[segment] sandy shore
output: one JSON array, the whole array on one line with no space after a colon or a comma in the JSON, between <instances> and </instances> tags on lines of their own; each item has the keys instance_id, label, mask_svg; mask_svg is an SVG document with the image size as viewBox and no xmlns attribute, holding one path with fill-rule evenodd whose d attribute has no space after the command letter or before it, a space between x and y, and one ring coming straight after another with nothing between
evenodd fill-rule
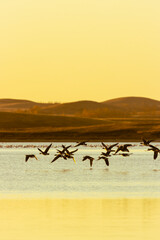
<instances>
[{"instance_id":1,"label":"sandy shore","mask_svg":"<svg viewBox=\"0 0 160 240\"><path fill-rule=\"evenodd\" d=\"M2 240L45 240L62 239L66 240L73 239L100 239L119 240L138 239L142 240L159 239L160 231L160 199L0 199L0 235Z\"/></svg>"}]
</instances>

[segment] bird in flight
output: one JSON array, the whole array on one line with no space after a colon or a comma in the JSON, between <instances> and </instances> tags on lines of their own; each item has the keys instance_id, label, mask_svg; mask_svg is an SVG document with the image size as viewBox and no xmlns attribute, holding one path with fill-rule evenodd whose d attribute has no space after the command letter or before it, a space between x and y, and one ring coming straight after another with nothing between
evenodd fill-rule
<instances>
[{"instance_id":1,"label":"bird in flight","mask_svg":"<svg viewBox=\"0 0 160 240\"><path fill-rule=\"evenodd\" d=\"M83 157L82 161L84 161L88 159L89 159L90 163L90 167L92 167L94 158L90 156L87 155Z\"/></svg>"},{"instance_id":2,"label":"bird in flight","mask_svg":"<svg viewBox=\"0 0 160 240\"><path fill-rule=\"evenodd\" d=\"M64 153L66 150L69 150L67 149L71 147L71 145L68 146L62 145Z\"/></svg>"},{"instance_id":3,"label":"bird in flight","mask_svg":"<svg viewBox=\"0 0 160 240\"><path fill-rule=\"evenodd\" d=\"M67 160L66 156L64 154L58 153L60 154L56 154L56 155L52 161L50 162L52 163L56 161L57 159L62 158L65 160Z\"/></svg>"},{"instance_id":4,"label":"bird in flight","mask_svg":"<svg viewBox=\"0 0 160 240\"><path fill-rule=\"evenodd\" d=\"M74 151L69 151L67 148L65 153L66 157L69 157L74 155L74 153L78 151L78 149L72 150Z\"/></svg>"},{"instance_id":5,"label":"bird in flight","mask_svg":"<svg viewBox=\"0 0 160 240\"><path fill-rule=\"evenodd\" d=\"M65 160L70 159L74 159L72 160L76 163L74 156L74 153L79 150L77 149L73 151L69 151L68 148L71 146L64 147L66 146L62 145L63 149L62 151L58 149L57 148L57 153L55 157L51 162L51 163L55 161L60 158L63 158Z\"/></svg>"},{"instance_id":6,"label":"bird in flight","mask_svg":"<svg viewBox=\"0 0 160 240\"><path fill-rule=\"evenodd\" d=\"M119 152L120 151L125 152L129 152L128 147L133 145L131 144L126 144L118 146L117 150L116 150L115 154Z\"/></svg>"},{"instance_id":7,"label":"bird in flight","mask_svg":"<svg viewBox=\"0 0 160 240\"><path fill-rule=\"evenodd\" d=\"M150 143L154 141L155 140L148 140L143 138L142 140L143 142L139 144L146 146L149 146Z\"/></svg>"},{"instance_id":8,"label":"bird in flight","mask_svg":"<svg viewBox=\"0 0 160 240\"><path fill-rule=\"evenodd\" d=\"M109 162L108 157L102 156L101 156L97 159L99 160L103 159L105 162L107 166L109 166Z\"/></svg>"},{"instance_id":9,"label":"bird in flight","mask_svg":"<svg viewBox=\"0 0 160 240\"><path fill-rule=\"evenodd\" d=\"M104 152L106 153L102 152L101 155L104 157L110 157L110 155L111 157L110 152Z\"/></svg>"},{"instance_id":10,"label":"bird in flight","mask_svg":"<svg viewBox=\"0 0 160 240\"><path fill-rule=\"evenodd\" d=\"M49 152L49 150L52 145L51 143L45 150L46 151L42 151L39 147L38 149L40 152L40 154L47 155L49 155L48 150Z\"/></svg>"},{"instance_id":11,"label":"bird in flight","mask_svg":"<svg viewBox=\"0 0 160 240\"><path fill-rule=\"evenodd\" d=\"M73 147L77 147L83 145L83 146L87 146L87 144L84 140L83 142L79 142Z\"/></svg>"},{"instance_id":12,"label":"bird in flight","mask_svg":"<svg viewBox=\"0 0 160 240\"><path fill-rule=\"evenodd\" d=\"M116 143L111 145L107 145L102 142L101 145L102 143L102 145L108 153L113 152L115 151L111 149L119 143Z\"/></svg>"},{"instance_id":13,"label":"bird in flight","mask_svg":"<svg viewBox=\"0 0 160 240\"><path fill-rule=\"evenodd\" d=\"M153 159L154 157L154 161L158 156L158 153L160 153L160 149L150 144L149 145L150 149L147 150L149 151L153 151L154 152Z\"/></svg>"},{"instance_id":14,"label":"bird in flight","mask_svg":"<svg viewBox=\"0 0 160 240\"><path fill-rule=\"evenodd\" d=\"M26 155L25 160L25 162L27 162L29 158L36 158L34 159L38 160L36 156L33 154L29 154L31 155Z\"/></svg>"}]
</instances>

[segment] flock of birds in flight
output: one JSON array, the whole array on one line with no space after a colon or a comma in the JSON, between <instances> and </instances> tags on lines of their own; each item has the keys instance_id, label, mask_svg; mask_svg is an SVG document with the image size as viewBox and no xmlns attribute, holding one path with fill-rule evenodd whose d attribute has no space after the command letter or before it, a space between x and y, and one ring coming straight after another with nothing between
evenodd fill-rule
<instances>
[{"instance_id":1,"label":"flock of birds in flight","mask_svg":"<svg viewBox=\"0 0 160 240\"><path fill-rule=\"evenodd\" d=\"M109 157L111 157L111 152L113 156L118 154L124 156L122 157L127 157L131 155L133 153L130 153L128 147L130 147L134 145L130 144L119 145L119 143L116 143L111 145L107 145L102 142L102 148L105 149L105 152L102 152L98 158L97 160L104 160L106 165L109 166ZM78 149L77 147L82 146L87 146L87 143L83 141L84 142L79 142L73 147L76 147L77 148L75 150L69 151L69 149L71 146L72 145L66 146L62 145L62 150L56 149L57 152L56 153L54 159L50 162L52 163L59 159L65 159L63 160L74 159L72 160L76 163L74 156L74 153L78 151ZM159 152L160 154L160 149L155 146L149 144L155 140L150 140L142 139L143 142L139 144L150 147L149 148L148 151L153 151L154 153L153 158L156 159L157 159L158 155ZM49 155L49 149L51 148L52 144L50 144L44 151L39 148L38 149L40 153L40 154L45 155L43 156ZM88 155L87 155L83 157L82 161L89 160L90 162L90 167L92 167L94 159L94 158ZM26 163L29 159L30 158L34 158L37 160L39 159L33 154L28 154L30 155L26 155L25 159ZM112 149L115 147L117 147L116 151Z\"/></svg>"}]
</instances>

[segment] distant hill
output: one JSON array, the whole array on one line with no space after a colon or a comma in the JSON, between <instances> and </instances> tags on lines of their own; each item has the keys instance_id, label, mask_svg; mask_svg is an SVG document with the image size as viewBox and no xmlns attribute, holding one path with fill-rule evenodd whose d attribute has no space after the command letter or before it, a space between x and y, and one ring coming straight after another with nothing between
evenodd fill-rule
<instances>
[{"instance_id":1,"label":"distant hill","mask_svg":"<svg viewBox=\"0 0 160 240\"><path fill-rule=\"evenodd\" d=\"M41 113L49 114L68 115L81 115L85 114L86 111L94 111L96 109L103 109L107 107L103 104L93 101L76 101L78 102L74 102L59 104L55 106L51 106L47 108L43 108L41 111Z\"/></svg>"},{"instance_id":2,"label":"distant hill","mask_svg":"<svg viewBox=\"0 0 160 240\"><path fill-rule=\"evenodd\" d=\"M124 98L119 98L113 99L103 102L101 102L107 106L114 108L118 108L119 110L131 112L140 112L155 111L159 111L160 109L160 101L154 100L149 98L139 97L122 97Z\"/></svg>"},{"instance_id":3,"label":"distant hill","mask_svg":"<svg viewBox=\"0 0 160 240\"><path fill-rule=\"evenodd\" d=\"M1 141L74 141L83 140L92 141L90 140L99 141L118 141L135 140L139 141L143 137L159 140L160 138L160 102L152 99L139 97L127 97L125 98L118 98L99 103L92 101L81 101L61 104L43 103L37 103L32 101L8 99L0 99L0 137Z\"/></svg>"},{"instance_id":4,"label":"distant hill","mask_svg":"<svg viewBox=\"0 0 160 240\"><path fill-rule=\"evenodd\" d=\"M38 103L33 101L17 99L0 99L0 111L7 112L22 112L35 110L41 108L45 108L56 105L57 104L45 103Z\"/></svg>"},{"instance_id":5,"label":"distant hill","mask_svg":"<svg viewBox=\"0 0 160 240\"><path fill-rule=\"evenodd\" d=\"M155 100L147 98L139 97L127 97L123 98L120 98L114 99L99 103L100 102L90 101L82 101L60 104L41 109L40 112L46 114L65 115L69 115L85 117L103 118L112 117L122 117L143 116L156 115L156 116L160 115L160 101Z\"/></svg>"},{"instance_id":6,"label":"distant hill","mask_svg":"<svg viewBox=\"0 0 160 240\"><path fill-rule=\"evenodd\" d=\"M0 99L0 112L14 112L18 113L39 114L50 115L73 116L81 117L96 118L109 118L113 117L113 118L141 117L160 117L160 101L142 97L122 97L124 98L119 98L108 100L103 102L89 101L81 101L59 104L61 103L39 103L31 101L26 100L6 99Z\"/></svg>"}]
</instances>

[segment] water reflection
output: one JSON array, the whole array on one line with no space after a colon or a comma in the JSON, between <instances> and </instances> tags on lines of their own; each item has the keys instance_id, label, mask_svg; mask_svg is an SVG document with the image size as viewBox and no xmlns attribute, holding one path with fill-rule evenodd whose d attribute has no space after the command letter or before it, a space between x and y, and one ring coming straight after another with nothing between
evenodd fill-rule
<instances>
[{"instance_id":1,"label":"water reflection","mask_svg":"<svg viewBox=\"0 0 160 240\"><path fill-rule=\"evenodd\" d=\"M19 200L10 199L6 200L0 200L0 225L1 239L10 240L27 239L39 239L37 240L46 239L93 239L128 239L151 239L149 238L159 239L160 230L159 226L160 220L160 199L49 199Z\"/></svg>"}]
</instances>

